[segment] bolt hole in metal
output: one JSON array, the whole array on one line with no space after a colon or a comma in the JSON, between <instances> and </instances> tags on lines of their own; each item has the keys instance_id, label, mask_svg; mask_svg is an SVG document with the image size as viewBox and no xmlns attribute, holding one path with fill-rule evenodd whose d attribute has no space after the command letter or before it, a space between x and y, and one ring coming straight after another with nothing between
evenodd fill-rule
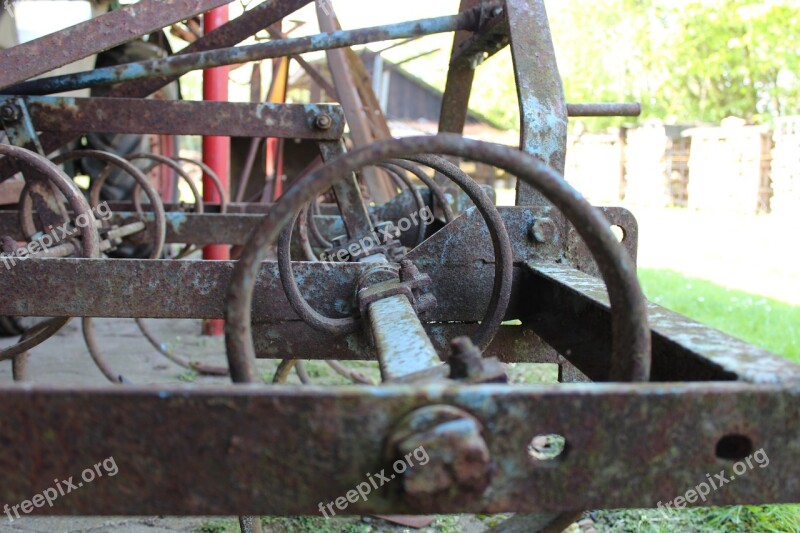
<instances>
[{"instance_id":1,"label":"bolt hole in metal","mask_svg":"<svg viewBox=\"0 0 800 533\"><path fill-rule=\"evenodd\" d=\"M749 456L753 453L753 445L751 439L745 435L735 434L724 435L717 443L716 448L716 457L723 460L736 461L741 460Z\"/></svg>"},{"instance_id":2,"label":"bolt hole in metal","mask_svg":"<svg viewBox=\"0 0 800 533\"><path fill-rule=\"evenodd\" d=\"M534 436L529 444L527 450L530 457L536 462L541 462L554 461L558 459L563 459L566 449L566 438L557 434L542 434Z\"/></svg>"},{"instance_id":3,"label":"bolt hole in metal","mask_svg":"<svg viewBox=\"0 0 800 533\"><path fill-rule=\"evenodd\" d=\"M615 237L616 237L617 241L621 243L625 241L626 235L624 228L620 226L616 225L612 225L611 230Z\"/></svg>"}]
</instances>

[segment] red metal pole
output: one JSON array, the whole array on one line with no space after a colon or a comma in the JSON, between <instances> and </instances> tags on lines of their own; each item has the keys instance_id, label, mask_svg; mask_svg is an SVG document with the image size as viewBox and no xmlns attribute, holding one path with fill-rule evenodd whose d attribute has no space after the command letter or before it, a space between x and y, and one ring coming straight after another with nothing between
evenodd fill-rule
<instances>
[{"instance_id":1,"label":"red metal pole","mask_svg":"<svg viewBox=\"0 0 800 533\"><path fill-rule=\"evenodd\" d=\"M230 191L230 137L209 136L203 138L203 161L213 170L217 173L228 195ZM228 101L228 66L205 70L203 76L203 95L205 101ZM204 17L204 31L206 35L229 20L228 5L208 11ZM203 260L230 260L230 248L226 245L209 245L203 249ZM219 203L221 199L211 180L204 176L203 187L203 197L205 203ZM224 321L219 319L205 321L203 325L203 333L207 335L224 335Z\"/></svg>"}]
</instances>

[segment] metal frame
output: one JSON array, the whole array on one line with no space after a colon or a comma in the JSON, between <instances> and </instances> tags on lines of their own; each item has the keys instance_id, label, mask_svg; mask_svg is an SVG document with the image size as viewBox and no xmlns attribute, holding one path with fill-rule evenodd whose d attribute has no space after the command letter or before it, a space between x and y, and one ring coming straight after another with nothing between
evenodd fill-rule
<instances>
[{"instance_id":1,"label":"metal frame","mask_svg":"<svg viewBox=\"0 0 800 533\"><path fill-rule=\"evenodd\" d=\"M334 500L391 462L393 450L385 449L404 417L430 405L458 410L472 424L488 454L486 484L477 493L456 485L451 496L411 501L393 485L348 508L349 513L498 512L572 512L584 508L650 507L700 483L738 458L718 451L727 436L769 452L769 476L757 470L709 495L702 505L799 501L794 452L800 448L798 366L652 304L645 308L652 342L652 381L692 383L521 385L465 384L442 361L469 355L447 344L450 339L475 333L489 303L498 259L477 210L469 209L409 253L408 259L428 277L437 305L421 318L406 278L374 279L375 263L293 263L303 298L321 313L340 318L368 308L370 328L338 335L313 329L287 298L278 263L250 254L243 263L88 259L27 259L0 275L0 315L71 317L231 318L226 291L249 267L256 268L252 321L257 356L382 360L385 379L406 384L334 389L244 385L215 389L191 387L105 388L78 391L17 385L0 388L0 438L8 451L0 460L0 498L18 502L103 455L116 457L123 476L94 484L35 513L95 515L120 514L316 514L318 502ZM542 0L507 0L503 3L463 0L459 16L229 48L307 4L311 0L277 0L264 3L202 38L175 57L110 70L25 82L32 76L117 43L121 37L103 31L141 8L144 12L125 40L225 2L144 2L80 25L82 43L57 60L32 51L70 37L68 32L0 53L1 118L12 139L45 155L89 131L166 133L301 138L317 141L329 166L302 183L310 187L320 179L333 184L342 216L313 215L327 239L344 234L353 241L375 231L370 215L398 222L398 204L368 213L351 168L340 177L329 170L344 161L344 115L339 107L156 101L142 99L184 72L206 67L428 33L458 30L442 109L441 132L461 132L474 71L482 59L509 44L512 49L522 112L522 150L563 171L568 115L637 113L637 105L566 105ZM581 238L585 224L573 225L540 194L520 181L516 207L499 209L513 259L512 296L504 318L521 323L502 326L482 361L559 363L562 381L613 378L612 334L621 333L600 275L611 267L596 262ZM260 229L292 215L281 202L275 206L236 206L231 212L187 213L165 208L167 242L264 244ZM608 207L580 219L624 228L623 256L635 261L638 233L631 213ZM568 446L558 460L540 462L526 451L534 435L563 434ZM138 238L145 242L154 233L158 212L138 213L133 205L120 205L113 226L141 220L147 228ZM108 98L76 99L29 96L117 82ZM0 235L21 236L17 210L0 211ZM354 289L372 289L383 283L393 290L366 304ZM7 156L0 161L0 176L8 178L19 168ZM247 368L233 371L236 382L254 380ZM421 365L402 361L409 353L425 355ZM415 352L403 343L411 337L425 340ZM551 172L552 187L571 194ZM566 515L547 516L545 522L560 522ZM41 201L34 206L40 216L48 209ZM519 166L531 160L508 159Z\"/></svg>"}]
</instances>

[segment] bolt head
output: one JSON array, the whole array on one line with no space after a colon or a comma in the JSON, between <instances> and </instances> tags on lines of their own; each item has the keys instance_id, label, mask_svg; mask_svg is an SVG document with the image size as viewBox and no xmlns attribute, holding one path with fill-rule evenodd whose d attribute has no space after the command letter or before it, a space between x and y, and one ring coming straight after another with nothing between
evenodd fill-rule
<instances>
[{"instance_id":1,"label":"bolt head","mask_svg":"<svg viewBox=\"0 0 800 533\"><path fill-rule=\"evenodd\" d=\"M555 223L550 218L541 218L536 220L529 230L529 237L534 241L541 244L553 243L556 239L558 234Z\"/></svg>"},{"instance_id":2,"label":"bolt head","mask_svg":"<svg viewBox=\"0 0 800 533\"><path fill-rule=\"evenodd\" d=\"M429 457L425 465L418 460L401 475L404 499L415 508L433 512L451 505L473 501L481 496L490 484L493 467L488 447L482 435L482 427L479 421L463 410L450 406L431 406L414 411L403 420L389 441L390 453L393 460L399 460L407 456L416 457L423 455Z\"/></svg>"},{"instance_id":3,"label":"bolt head","mask_svg":"<svg viewBox=\"0 0 800 533\"><path fill-rule=\"evenodd\" d=\"M315 125L318 129L322 130L326 130L330 129L333 125L333 120L331 116L327 114L321 114L316 117L315 121Z\"/></svg>"},{"instance_id":4,"label":"bolt head","mask_svg":"<svg viewBox=\"0 0 800 533\"><path fill-rule=\"evenodd\" d=\"M4 120L8 121L12 121L16 120L19 116L19 112L15 105L8 103L0 107L0 116Z\"/></svg>"}]
</instances>

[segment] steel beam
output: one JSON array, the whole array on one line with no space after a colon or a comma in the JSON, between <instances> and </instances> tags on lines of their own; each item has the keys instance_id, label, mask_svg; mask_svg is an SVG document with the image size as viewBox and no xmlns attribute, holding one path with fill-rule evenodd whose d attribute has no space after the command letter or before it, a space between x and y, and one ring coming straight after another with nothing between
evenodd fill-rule
<instances>
[{"instance_id":1,"label":"steel beam","mask_svg":"<svg viewBox=\"0 0 800 533\"><path fill-rule=\"evenodd\" d=\"M520 108L521 128L521 150L536 156L562 175L565 168L568 117L566 101L557 63L544 0L506 0L505 5ZM517 189L516 205L544 205L548 203L540 192L519 181Z\"/></svg>"},{"instance_id":2,"label":"steel beam","mask_svg":"<svg viewBox=\"0 0 800 533\"><path fill-rule=\"evenodd\" d=\"M403 295L396 295L372 303L368 309L370 327L379 359L383 381L389 381L440 366L442 362L407 297Z\"/></svg>"},{"instance_id":3,"label":"steel beam","mask_svg":"<svg viewBox=\"0 0 800 533\"><path fill-rule=\"evenodd\" d=\"M610 308L606 291L602 281L567 266L553 263L527 263L530 277L526 284L526 292L537 296L530 299L524 322L595 382L607 379L610 349ZM648 319L651 327L653 344L652 350L653 358L651 380L656 381L671 381L737 380L754 383L800 383L800 367L785 359L651 303L648 303Z\"/></svg>"},{"instance_id":4,"label":"steel beam","mask_svg":"<svg viewBox=\"0 0 800 533\"><path fill-rule=\"evenodd\" d=\"M763 504L800 501L796 455L800 445L800 390L795 386L704 384L589 384L533 386L431 384L426 386L339 387L335 388L242 385L233 388L165 387L119 387L90 390L13 386L0 389L0 438L6 451L0 457L0 500L21 503L60 480L80 481L83 470L111 457L118 471L113 477L106 475L32 512L38 515L228 515L237 514L318 515L319 505L334 501L384 469L389 482L348 507L346 514L552 512L586 508L644 508L670 501L722 471L729 482L693 505ZM392 464L385 450L387 436L410 411L430 405L454 406L470 413L482 426L494 471L489 488L480 498L430 509L423 504L413 507L402 499L402 480L391 480ZM559 434L566 440L565 452L554 460L535 459L528 450L534 435ZM742 463L734 476L733 465L748 456L752 466ZM726 447L726 436L738 445Z\"/></svg>"},{"instance_id":5,"label":"steel beam","mask_svg":"<svg viewBox=\"0 0 800 533\"><path fill-rule=\"evenodd\" d=\"M294 138L316 140L339 140L344 133L344 116L340 106L324 104L317 105L214 102L170 101L150 99L33 97L18 98L26 104L36 130L41 132L90 133L113 133L266 137ZM323 130L315 126L315 120L320 113L331 116L331 128ZM0 106L15 99L0 96Z\"/></svg>"},{"instance_id":6,"label":"steel beam","mask_svg":"<svg viewBox=\"0 0 800 533\"><path fill-rule=\"evenodd\" d=\"M461 50L472 37L471 33L462 31L455 33L448 75L442 99L442 104L439 121L439 132L462 133L466 120L476 65L475 63L469 60L464 60L460 54ZM481 0L461 0L459 11L464 13L481 5Z\"/></svg>"}]
</instances>

